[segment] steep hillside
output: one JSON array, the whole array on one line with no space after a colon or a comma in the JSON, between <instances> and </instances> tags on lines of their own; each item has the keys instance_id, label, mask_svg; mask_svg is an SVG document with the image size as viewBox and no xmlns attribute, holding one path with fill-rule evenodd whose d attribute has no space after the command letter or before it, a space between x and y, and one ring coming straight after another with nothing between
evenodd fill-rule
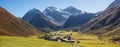
<instances>
[{"instance_id":1,"label":"steep hillside","mask_svg":"<svg viewBox=\"0 0 120 47\"><path fill-rule=\"evenodd\" d=\"M26 36L37 35L35 34L41 33L41 32L37 30L33 27L27 23L17 18L11 14L1 7L0 8L0 35L14 36Z\"/></svg>"},{"instance_id":2,"label":"steep hillside","mask_svg":"<svg viewBox=\"0 0 120 47\"><path fill-rule=\"evenodd\" d=\"M82 28L84 31L90 32L90 31L93 31L95 34L106 34L106 33L109 34L110 33L110 34L113 34L113 37L114 35L118 35L119 33L118 33L119 31L118 30L119 28L116 28L120 26L120 3L113 5L112 7L108 7L109 8L102 12L101 14L99 14L99 16L91 20L84 26L84 28ZM115 3L117 0L115 0ZM114 2L113 2L114 3ZM112 30L113 30L113 31ZM115 33L115 34L114 34ZM116 34L117 33L117 34Z\"/></svg>"}]
</instances>

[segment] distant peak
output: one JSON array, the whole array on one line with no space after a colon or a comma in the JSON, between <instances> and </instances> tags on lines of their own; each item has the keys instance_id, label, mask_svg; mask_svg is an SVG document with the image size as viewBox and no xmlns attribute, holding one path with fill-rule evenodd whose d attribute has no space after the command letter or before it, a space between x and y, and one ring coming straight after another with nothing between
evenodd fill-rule
<instances>
[{"instance_id":1,"label":"distant peak","mask_svg":"<svg viewBox=\"0 0 120 47\"><path fill-rule=\"evenodd\" d=\"M44 10L47 11L52 11L50 12L54 11L58 11L61 12L61 10L53 6L49 7L48 7Z\"/></svg>"},{"instance_id":2,"label":"distant peak","mask_svg":"<svg viewBox=\"0 0 120 47\"><path fill-rule=\"evenodd\" d=\"M34 10L38 10L40 9L32 8L34 9L30 9L30 11Z\"/></svg>"},{"instance_id":3,"label":"distant peak","mask_svg":"<svg viewBox=\"0 0 120 47\"><path fill-rule=\"evenodd\" d=\"M65 9L77 9L75 7L71 6L70 6Z\"/></svg>"},{"instance_id":4,"label":"distant peak","mask_svg":"<svg viewBox=\"0 0 120 47\"><path fill-rule=\"evenodd\" d=\"M73 6L69 6L68 8L75 8Z\"/></svg>"},{"instance_id":5,"label":"distant peak","mask_svg":"<svg viewBox=\"0 0 120 47\"><path fill-rule=\"evenodd\" d=\"M70 6L68 7L63 10L67 11L71 12L69 13L77 14L81 12L82 11L72 6Z\"/></svg>"},{"instance_id":6,"label":"distant peak","mask_svg":"<svg viewBox=\"0 0 120 47\"><path fill-rule=\"evenodd\" d=\"M46 8L48 9L58 9L56 7L52 6L48 7Z\"/></svg>"},{"instance_id":7,"label":"distant peak","mask_svg":"<svg viewBox=\"0 0 120 47\"><path fill-rule=\"evenodd\" d=\"M31 9L27 12L40 12L40 10L35 8Z\"/></svg>"}]
</instances>

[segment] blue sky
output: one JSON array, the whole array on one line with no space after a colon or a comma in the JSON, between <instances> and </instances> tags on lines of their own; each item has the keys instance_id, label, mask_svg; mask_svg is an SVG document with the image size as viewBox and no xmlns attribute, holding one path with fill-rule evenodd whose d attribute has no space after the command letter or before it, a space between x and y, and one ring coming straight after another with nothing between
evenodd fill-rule
<instances>
[{"instance_id":1,"label":"blue sky","mask_svg":"<svg viewBox=\"0 0 120 47\"><path fill-rule=\"evenodd\" d=\"M6 9L11 13L17 17L23 17L25 13L29 10L33 8L36 8L42 11L47 7L52 6L54 6L58 8L63 9L69 6L72 6L77 8L83 11L85 11L93 13L100 11L102 11L108 7L110 3L111 3L115 0L0 0L0 6L1 6Z\"/></svg>"}]
</instances>

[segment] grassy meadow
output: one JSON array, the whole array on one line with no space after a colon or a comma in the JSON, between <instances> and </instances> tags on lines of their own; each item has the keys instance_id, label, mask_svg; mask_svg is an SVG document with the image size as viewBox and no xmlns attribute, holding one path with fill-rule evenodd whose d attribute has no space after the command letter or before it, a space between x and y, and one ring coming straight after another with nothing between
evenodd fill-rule
<instances>
[{"instance_id":1,"label":"grassy meadow","mask_svg":"<svg viewBox=\"0 0 120 47\"><path fill-rule=\"evenodd\" d=\"M72 39L76 41L80 41L80 43L75 43L77 42L73 43L68 43L62 42L50 41L36 38L38 37L36 36L32 36L27 38L23 37L16 37L4 36L0 36L0 47L120 47L120 44L116 44L105 41L99 40L97 36L93 35L79 33L73 32L62 32L62 34L66 35L64 34L68 34L72 33ZM61 33L61 31L57 31L59 32L52 32L53 34L56 33Z\"/></svg>"}]
</instances>

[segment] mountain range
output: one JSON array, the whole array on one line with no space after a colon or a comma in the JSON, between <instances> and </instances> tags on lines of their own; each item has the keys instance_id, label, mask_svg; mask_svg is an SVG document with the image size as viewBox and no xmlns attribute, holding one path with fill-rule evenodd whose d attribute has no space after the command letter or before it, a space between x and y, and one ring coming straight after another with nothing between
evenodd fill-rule
<instances>
[{"instance_id":1,"label":"mountain range","mask_svg":"<svg viewBox=\"0 0 120 47\"><path fill-rule=\"evenodd\" d=\"M66 28L69 28L69 26L72 26L70 27L75 26L79 24L81 24L79 23L83 24L91 19L92 18L96 15L95 14L84 12L83 12L80 10L74 7L70 6L71 7L68 7L64 9L59 9L55 7L47 7L42 13L40 10L36 9L35 8L30 10L26 13L22 19L23 20L29 23L38 29L44 32L48 32L54 30L59 30L63 28L63 25L65 27L66 25ZM74 19L70 20L72 22L70 24L66 24L70 22L68 22L70 17L70 16L74 16L72 18ZM76 24L72 24L73 20L80 20L75 22L78 22ZM73 18L76 17L75 19ZM85 22L83 23L80 22Z\"/></svg>"}]
</instances>

